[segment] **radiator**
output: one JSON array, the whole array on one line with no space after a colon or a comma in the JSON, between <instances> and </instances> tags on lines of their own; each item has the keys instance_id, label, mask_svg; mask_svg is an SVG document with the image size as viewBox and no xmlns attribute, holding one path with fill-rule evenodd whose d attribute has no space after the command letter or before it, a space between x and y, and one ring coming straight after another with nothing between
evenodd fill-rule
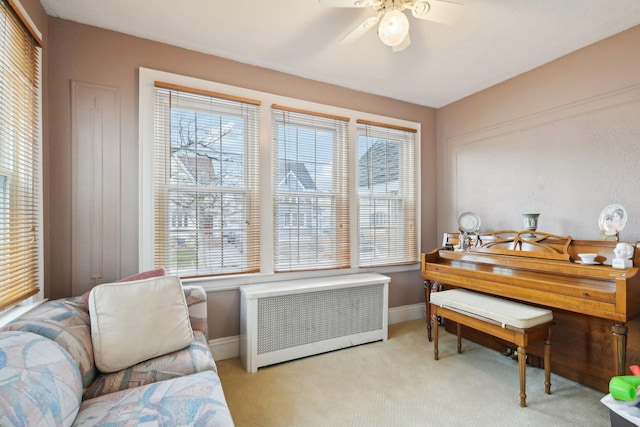
<instances>
[{"instance_id":1,"label":"radiator","mask_svg":"<svg viewBox=\"0 0 640 427\"><path fill-rule=\"evenodd\" d=\"M367 273L318 278L265 283L240 287L241 297L241 322L240 355L244 368L249 372L255 372L261 367L369 342L387 340L388 318L388 286L391 278L378 274Z\"/></svg>"}]
</instances>

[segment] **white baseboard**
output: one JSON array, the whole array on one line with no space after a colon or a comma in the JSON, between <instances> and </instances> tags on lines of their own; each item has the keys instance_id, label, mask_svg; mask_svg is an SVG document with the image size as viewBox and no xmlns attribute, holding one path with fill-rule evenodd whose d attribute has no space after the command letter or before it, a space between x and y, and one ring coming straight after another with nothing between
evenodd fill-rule
<instances>
[{"instance_id":1,"label":"white baseboard","mask_svg":"<svg viewBox=\"0 0 640 427\"><path fill-rule=\"evenodd\" d=\"M209 346L216 361L239 357L240 353L240 336L233 336L214 339L209 341ZM423 303L391 308L388 311L389 325L420 319L424 319L425 305Z\"/></svg>"},{"instance_id":2,"label":"white baseboard","mask_svg":"<svg viewBox=\"0 0 640 427\"><path fill-rule=\"evenodd\" d=\"M216 361L239 357L240 353L240 336L232 336L230 337L225 337L209 341L209 346Z\"/></svg>"},{"instance_id":3,"label":"white baseboard","mask_svg":"<svg viewBox=\"0 0 640 427\"><path fill-rule=\"evenodd\" d=\"M391 325L408 321L416 320L425 318L425 304L423 303L416 304L392 308L388 310L389 325Z\"/></svg>"}]
</instances>

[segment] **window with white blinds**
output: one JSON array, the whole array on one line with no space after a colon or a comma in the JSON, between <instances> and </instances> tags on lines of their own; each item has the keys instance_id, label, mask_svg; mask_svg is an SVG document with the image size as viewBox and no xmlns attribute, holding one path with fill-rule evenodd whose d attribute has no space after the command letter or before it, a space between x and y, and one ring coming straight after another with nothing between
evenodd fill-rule
<instances>
[{"instance_id":1,"label":"window with white blinds","mask_svg":"<svg viewBox=\"0 0 640 427\"><path fill-rule=\"evenodd\" d=\"M336 271L395 271L412 270L419 266L419 180L420 124L169 73L140 68L140 207L140 270L163 266L173 274L213 287L254 283L275 274L283 278L315 277Z\"/></svg>"},{"instance_id":2,"label":"window with white blinds","mask_svg":"<svg viewBox=\"0 0 640 427\"><path fill-rule=\"evenodd\" d=\"M359 240L358 249L359 259L358 263L360 267L404 264L417 262L418 257L416 227L417 223L417 177L415 167L415 140L416 130L366 121L357 120L358 167L358 180Z\"/></svg>"},{"instance_id":3,"label":"window with white blinds","mask_svg":"<svg viewBox=\"0 0 640 427\"><path fill-rule=\"evenodd\" d=\"M259 120L258 109L261 102L155 81L156 105L155 109L154 162L154 215L155 265L182 277L210 276L222 274L254 272L259 270L260 254L260 205L258 167L259 155Z\"/></svg>"},{"instance_id":4,"label":"window with white blinds","mask_svg":"<svg viewBox=\"0 0 640 427\"><path fill-rule=\"evenodd\" d=\"M349 208L349 178L347 165L348 149L348 118L294 109L272 105L273 198L274 202L274 272L344 268L350 266Z\"/></svg>"},{"instance_id":5,"label":"window with white blinds","mask_svg":"<svg viewBox=\"0 0 640 427\"><path fill-rule=\"evenodd\" d=\"M41 212L40 177L41 171L40 156L40 92L39 81L40 40L21 8L13 1L0 1L0 310L39 293L41 255L40 240Z\"/></svg>"}]
</instances>

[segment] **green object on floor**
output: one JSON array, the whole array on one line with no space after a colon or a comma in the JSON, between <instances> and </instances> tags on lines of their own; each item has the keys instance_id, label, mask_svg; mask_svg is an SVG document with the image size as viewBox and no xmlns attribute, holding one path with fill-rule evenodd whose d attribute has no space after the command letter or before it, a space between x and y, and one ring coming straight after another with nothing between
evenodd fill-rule
<instances>
[{"instance_id":1,"label":"green object on floor","mask_svg":"<svg viewBox=\"0 0 640 427\"><path fill-rule=\"evenodd\" d=\"M637 394L637 389L640 385L640 376L614 376L610 381L609 386L609 390L613 398L617 400L631 401L635 399Z\"/></svg>"}]
</instances>

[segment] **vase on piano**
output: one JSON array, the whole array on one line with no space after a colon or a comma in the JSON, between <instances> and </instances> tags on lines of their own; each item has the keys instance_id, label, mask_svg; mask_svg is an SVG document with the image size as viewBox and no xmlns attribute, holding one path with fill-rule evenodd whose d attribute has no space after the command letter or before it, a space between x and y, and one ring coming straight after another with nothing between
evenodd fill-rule
<instances>
[{"instance_id":1,"label":"vase on piano","mask_svg":"<svg viewBox=\"0 0 640 427\"><path fill-rule=\"evenodd\" d=\"M525 229L531 232L529 236L530 237L535 237L535 234L532 234L536 231L537 227L538 218L540 214L538 213L524 213L526 214L522 214L524 226Z\"/></svg>"}]
</instances>

